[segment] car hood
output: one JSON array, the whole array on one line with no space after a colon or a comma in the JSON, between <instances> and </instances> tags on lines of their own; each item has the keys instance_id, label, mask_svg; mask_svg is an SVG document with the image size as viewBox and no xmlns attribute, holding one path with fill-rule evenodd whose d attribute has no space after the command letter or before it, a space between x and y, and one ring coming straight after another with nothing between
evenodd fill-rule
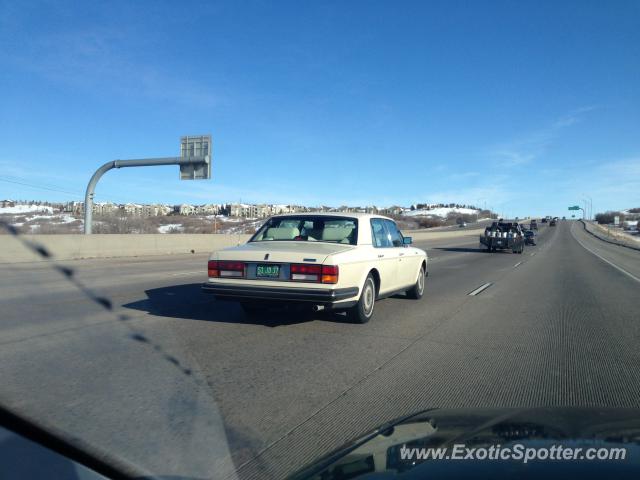
<instances>
[{"instance_id":1,"label":"car hood","mask_svg":"<svg viewBox=\"0 0 640 480\"><path fill-rule=\"evenodd\" d=\"M280 262L310 262L323 263L328 256L357 248L353 245L321 242L297 241L270 241L268 242L251 242L241 245L224 249L214 253L211 258L215 260L259 261Z\"/></svg>"},{"instance_id":2,"label":"car hood","mask_svg":"<svg viewBox=\"0 0 640 480\"><path fill-rule=\"evenodd\" d=\"M626 408L571 408L448 409L437 409L425 411L384 424L368 434L340 448L300 471L292 477L296 479L309 478L331 480L346 478L380 479L393 478L501 478L507 476L517 478L538 478L548 475L556 476L559 469L568 475L593 478L594 474L606 478L612 474L618 478L640 478L640 409ZM586 461L546 462L540 461L524 464L515 461L477 460L472 461L440 460L415 460L410 462L400 459L401 448L427 448L450 447L462 444L469 448L499 445L503 448L518 445L550 448L554 445L594 447L623 447L627 449L626 461ZM349 477L342 476L345 471L352 472Z\"/></svg>"}]
</instances>

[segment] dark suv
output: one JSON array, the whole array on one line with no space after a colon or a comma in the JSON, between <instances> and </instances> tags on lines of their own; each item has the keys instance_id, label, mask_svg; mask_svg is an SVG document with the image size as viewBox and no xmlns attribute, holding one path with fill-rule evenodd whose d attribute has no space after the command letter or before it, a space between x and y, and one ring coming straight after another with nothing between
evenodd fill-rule
<instances>
[{"instance_id":1,"label":"dark suv","mask_svg":"<svg viewBox=\"0 0 640 480\"><path fill-rule=\"evenodd\" d=\"M524 235L525 245L531 245L535 246L536 245L535 234L532 230L525 230Z\"/></svg>"}]
</instances>

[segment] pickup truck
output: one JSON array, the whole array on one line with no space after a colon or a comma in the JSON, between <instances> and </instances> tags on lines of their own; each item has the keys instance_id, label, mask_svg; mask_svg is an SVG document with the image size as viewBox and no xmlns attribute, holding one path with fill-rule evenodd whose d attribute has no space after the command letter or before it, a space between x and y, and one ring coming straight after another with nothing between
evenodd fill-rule
<instances>
[{"instance_id":1,"label":"pickup truck","mask_svg":"<svg viewBox=\"0 0 640 480\"><path fill-rule=\"evenodd\" d=\"M511 222L509 221L502 220L493 222L491 226L486 228L484 234L480 236L480 244L485 246L488 252L494 252L497 250L510 250L514 253L522 254L524 250L525 241L523 232L521 226L515 221Z\"/></svg>"}]
</instances>

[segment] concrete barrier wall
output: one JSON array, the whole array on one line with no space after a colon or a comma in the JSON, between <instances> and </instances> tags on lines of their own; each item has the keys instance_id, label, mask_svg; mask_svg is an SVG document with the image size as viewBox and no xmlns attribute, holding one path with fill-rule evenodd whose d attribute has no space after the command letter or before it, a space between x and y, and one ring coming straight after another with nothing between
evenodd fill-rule
<instances>
[{"instance_id":1,"label":"concrete barrier wall","mask_svg":"<svg viewBox=\"0 0 640 480\"><path fill-rule=\"evenodd\" d=\"M635 238L628 235L606 227L593 222L580 220L587 232L604 241L607 242L623 246L636 250L640 250L640 239Z\"/></svg>"},{"instance_id":2,"label":"concrete barrier wall","mask_svg":"<svg viewBox=\"0 0 640 480\"><path fill-rule=\"evenodd\" d=\"M0 235L0 263L10 263L40 261L44 259L25 246L20 240L36 245L41 245L51 253L54 259L60 260L155 255L164 255L198 253L209 253L214 250L245 243L251 235L203 234L94 234L92 235L22 235L19 239L9 235ZM458 231L436 231L420 230L403 232L407 236L413 236L413 242L479 235L484 229L462 229Z\"/></svg>"},{"instance_id":3,"label":"concrete barrier wall","mask_svg":"<svg viewBox=\"0 0 640 480\"><path fill-rule=\"evenodd\" d=\"M202 234L133 234L129 235L109 234L95 234L93 235L22 235L19 239L9 235L0 235L0 262L7 263L39 261L43 258L24 246L20 240L43 246L52 254L54 258L59 260L153 255L185 254L192 253L208 253L215 249L238 245L247 241L250 235Z\"/></svg>"},{"instance_id":4,"label":"concrete barrier wall","mask_svg":"<svg viewBox=\"0 0 640 480\"><path fill-rule=\"evenodd\" d=\"M457 238L469 236L478 236L484 232L484 227L480 229L465 229L445 231L414 230L412 231L408 230L402 231L403 235L412 237L413 241L416 242L428 240L437 240L451 238Z\"/></svg>"}]
</instances>

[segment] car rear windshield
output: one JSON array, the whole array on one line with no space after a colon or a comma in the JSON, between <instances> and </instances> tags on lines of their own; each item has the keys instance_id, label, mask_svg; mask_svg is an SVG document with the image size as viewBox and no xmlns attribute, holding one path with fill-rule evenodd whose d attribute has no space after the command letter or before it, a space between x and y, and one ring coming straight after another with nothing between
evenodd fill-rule
<instances>
[{"instance_id":1,"label":"car rear windshield","mask_svg":"<svg viewBox=\"0 0 640 480\"><path fill-rule=\"evenodd\" d=\"M274 241L305 241L338 243L355 245L357 241L357 234L358 222L356 218L324 216L288 216L284 217L275 217L268 220L249 241L253 242Z\"/></svg>"}]
</instances>

